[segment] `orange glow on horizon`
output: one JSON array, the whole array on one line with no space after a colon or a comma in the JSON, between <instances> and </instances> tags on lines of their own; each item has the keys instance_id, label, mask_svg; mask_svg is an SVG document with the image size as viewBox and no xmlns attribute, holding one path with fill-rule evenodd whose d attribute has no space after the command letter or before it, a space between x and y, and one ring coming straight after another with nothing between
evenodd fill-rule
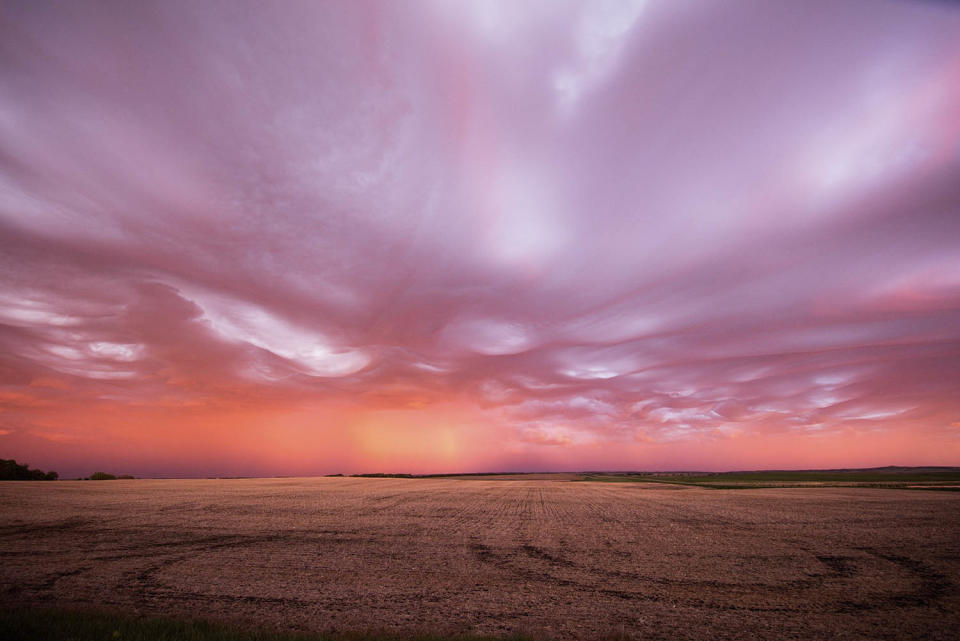
<instances>
[{"instance_id":1,"label":"orange glow on horizon","mask_svg":"<svg viewBox=\"0 0 960 641\"><path fill-rule=\"evenodd\" d=\"M95 410L83 413L48 407L36 427L0 431L0 445L8 455L40 467L61 468L65 477L87 475L102 468L142 476L216 476L279 475L288 476L367 472L428 473L487 471L512 471L796 469L879 466L893 464L950 465L960 454L955 438L946 431L940 439L918 440L907 431L876 431L864 426L823 433L804 434L755 426L751 432L709 433L694 439L613 438L587 443L530 441L511 427L492 422L479 410L453 404L398 409L368 408L346 405L313 405L294 411L267 407L234 411L154 407L135 408L100 404Z\"/></svg>"}]
</instances>

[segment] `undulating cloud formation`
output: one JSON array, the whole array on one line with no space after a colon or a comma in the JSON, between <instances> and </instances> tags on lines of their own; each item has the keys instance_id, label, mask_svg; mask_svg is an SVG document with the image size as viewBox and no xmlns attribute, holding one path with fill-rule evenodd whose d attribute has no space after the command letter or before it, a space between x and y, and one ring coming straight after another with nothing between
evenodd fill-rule
<instances>
[{"instance_id":1,"label":"undulating cloud formation","mask_svg":"<svg viewBox=\"0 0 960 641\"><path fill-rule=\"evenodd\" d=\"M23 2L4 2L0 19L0 453L70 476L95 470L170 475L549 469L706 469L959 463L960 451L960 7L944 2L535 1L413 2Z\"/></svg>"}]
</instances>

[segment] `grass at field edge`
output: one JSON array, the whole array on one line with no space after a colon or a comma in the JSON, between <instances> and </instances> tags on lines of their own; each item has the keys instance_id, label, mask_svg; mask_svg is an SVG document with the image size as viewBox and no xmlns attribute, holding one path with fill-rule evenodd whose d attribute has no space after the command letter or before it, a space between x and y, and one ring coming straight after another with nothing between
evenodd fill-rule
<instances>
[{"instance_id":1,"label":"grass at field edge","mask_svg":"<svg viewBox=\"0 0 960 641\"><path fill-rule=\"evenodd\" d=\"M766 484L762 483L716 483L668 480L667 479L596 477L586 477L581 479L576 479L572 482L628 483L674 485L678 485L716 490L786 489L813 489L832 488L855 489L889 489L913 491L927 491L932 490L952 492L960 491L960 487L950 486L927 485L923 486L910 483L893 484L889 483L843 483L839 482L789 483Z\"/></svg>"},{"instance_id":2,"label":"grass at field edge","mask_svg":"<svg viewBox=\"0 0 960 641\"><path fill-rule=\"evenodd\" d=\"M254 628L196 619L177 619L168 617L148 616L113 611L64 608L0 608L0 639L7 641L495 641L533 641L533 637L516 635L503 637L464 635L445 636L426 633L407 635L373 630L326 633L313 633L288 632Z\"/></svg>"}]
</instances>

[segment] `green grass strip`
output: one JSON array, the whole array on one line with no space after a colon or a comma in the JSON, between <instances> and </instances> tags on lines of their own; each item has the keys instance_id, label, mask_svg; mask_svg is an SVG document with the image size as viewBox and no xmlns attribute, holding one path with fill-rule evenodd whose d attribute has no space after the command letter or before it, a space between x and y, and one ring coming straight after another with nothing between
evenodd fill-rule
<instances>
[{"instance_id":1,"label":"green grass strip","mask_svg":"<svg viewBox=\"0 0 960 641\"><path fill-rule=\"evenodd\" d=\"M200 620L181 620L164 617L145 616L116 612L51 608L26 608L22 609L0 609L0 638L4 641L493 641L494 637L423 635L405 636L387 632L340 632L328 634L310 634L251 628ZM507 641L531 641L527 636L505 637ZM498 637L496 641L506 640Z\"/></svg>"}]
</instances>

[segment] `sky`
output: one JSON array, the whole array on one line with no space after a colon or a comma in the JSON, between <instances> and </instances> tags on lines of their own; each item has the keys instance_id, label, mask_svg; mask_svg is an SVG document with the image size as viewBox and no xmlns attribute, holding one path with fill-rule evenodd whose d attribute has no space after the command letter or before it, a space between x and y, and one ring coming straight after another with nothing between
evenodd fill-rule
<instances>
[{"instance_id":1,"label":"sky","mask_svg":"<svg viewBox=\"0 0 960 641\"><path fill-rule=\"evenodd\" d=\"M300 2L204 1L50 3L13 0L0 6L0 456L76 477L98 470L142 476L299 475L332 473L582 470L708 470L960 464L960 6L938 1L740 0Z\"/></svg>"}]
</instances>

